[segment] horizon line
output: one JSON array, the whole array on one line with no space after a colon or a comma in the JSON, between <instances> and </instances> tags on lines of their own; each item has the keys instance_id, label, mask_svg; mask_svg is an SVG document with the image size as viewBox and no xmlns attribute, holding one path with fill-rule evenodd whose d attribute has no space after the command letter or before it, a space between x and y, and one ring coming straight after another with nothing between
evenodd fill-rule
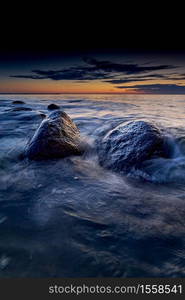
<instances>
[{"instance_id":1,"label":"horizon line","mask_svg":"<svg viewBox=\"0 0 185 300\"><path fill-rule=\"evenodd\" d=\"M106 94L115 95L185 95L185 93L158 93L160 94L152 93L129 93L123 92L125 93L115 92L101 92L103 93L97 92L86 92L88 93L80 92L75 92L68 93L70 92L64 92L48 93L41 93L37 92L33 93L25 92L0 92L0 95L64 95L86 95L87 94L91 95L95 94L100 95L108 95Z\"/></svg>"},{"instance_id":2,"label":"horizon line","mask_svg":"<svg viewBox=\"0 0 185 300\"><path fill-rule=\"evenodd\" d=\"M103 93L99 92L50 92L52 93L46 92L48 93L42 92L44 93L36 92L14 92L16 93L12 92L0 92L0 95L7 94L5 95L10 94L28 94L33 95L31 94L35 95L34 94L40 95L44 94L42 95L52 95L67 94L67 95L70 94L83 94L81 95L86 94L122 94L120 95L127 94L141 94L141 93L126 93L122 92L124 93L116 92L101 92ZM145 93L142 93L142 95L143 94Z\"/></svg>"}]
</instances>

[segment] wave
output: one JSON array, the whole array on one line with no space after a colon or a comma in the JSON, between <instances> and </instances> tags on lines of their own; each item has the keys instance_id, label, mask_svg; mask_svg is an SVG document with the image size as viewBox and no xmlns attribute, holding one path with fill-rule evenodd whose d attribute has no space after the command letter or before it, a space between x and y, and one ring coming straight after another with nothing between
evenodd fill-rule
<instances>
[{"instance_id":1,"label":"wave","mask_svg":"<svg viewBox=\"0 0 185 300\"><path fill-rule=\"evenodd\" d=\"M148 181L156 183L167 183L174 182L181 183L185 182L185 137L177 138L171 136L167 136L165 142L165 151L167 154L167 158L159 157L154 158L144 161L139 168L133 167L128 174L129 177L139 178Z\"/></svg>"}]
</instances>

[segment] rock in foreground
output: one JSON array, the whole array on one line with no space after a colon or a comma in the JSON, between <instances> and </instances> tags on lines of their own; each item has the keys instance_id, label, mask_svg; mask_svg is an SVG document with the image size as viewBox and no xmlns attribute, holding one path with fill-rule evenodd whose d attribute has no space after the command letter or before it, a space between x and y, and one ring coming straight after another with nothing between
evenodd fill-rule
<instances>
[{"instance_id":1,"label":"rock in foreground","mask_svg":"<svg viewBox=\"0 0 185 300\"><path fill-rule=\"evenodd\" d=\"M77 127L66 113L61 111L54 111L45 119L42 122L32 138L27 145L25 151L25 156L31 159L39 160L42 159L58 158L65 157L71 155L79 155L83 152L80 137L80 133Z\"/></svg>"},{"instance_id":2,"label":"rock in foreground","mask_svg":"<svg viewBox=\"0 0 185 300\"><path fill-rule=\"evenodd\" d=\"M159 129L152 124L148 122L139 120L140 121L132 121L127 123L123 123L119 125L108 133L98 144L97 149L100 164L106 168L118 171L126 171L130 168L139 164L145 160L149 159L152 156L163 151L163 138L161 133Z\"/></svg>"}]
</instances>

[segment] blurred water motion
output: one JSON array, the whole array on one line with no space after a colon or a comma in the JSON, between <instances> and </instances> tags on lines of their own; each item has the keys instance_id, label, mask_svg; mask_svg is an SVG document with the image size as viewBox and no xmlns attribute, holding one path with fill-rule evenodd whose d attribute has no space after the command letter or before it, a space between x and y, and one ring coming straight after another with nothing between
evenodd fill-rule
<instances>
[{"instance_id":1,"label":"blurred water motion","mask_svg":"<svg viewBox=\"0 0 185 300\"><path fill-rule=\"evenodd\" d=\"M185 160L183 143L185 136L185 97L181 95L92 95L73 95L0 95L0 102L0 258L0 277L7 277L161 277L185 277ZM144 169L150 181L139 180L144 174L136 176L123 176L104 169L99 166L96 157L93 153L82 157L74 157L63 159L38 162L31 162L19 159L20 154L42 120L41 114L48 114L47 105L51 103L57 103L73 119L80 129L82 135L92 146L97 136L105 134L109 130L124 121L139 119L146 119L155 123L171 138L171 144L173 155L167 159L161 158L145 162ZM23 106L31 108L33 111L13 111L12 100L21 100L25 102Z\"/></svg>"}]
</instances>

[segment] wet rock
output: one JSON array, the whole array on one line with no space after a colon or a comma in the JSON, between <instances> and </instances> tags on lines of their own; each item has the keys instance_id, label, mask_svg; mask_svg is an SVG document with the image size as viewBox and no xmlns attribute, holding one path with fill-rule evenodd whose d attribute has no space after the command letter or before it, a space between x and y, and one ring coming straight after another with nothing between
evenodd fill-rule
<instances>
[{"instance_id":1,"label":"wet rock","mask_svg":"<svg viewBox=\"0 0 185 300\"><path fill-rule=\"evenodd\" d=\"M33 111L29 112L25 112L17 116L16 119L23 121L27 121L25 122L29 121L34 122L39 121L45 118L46 116L43 114L36 111Z\"/></svg>"},{"instance_id":2,"label":"wet rock","mask_svg":"<svg viewBox=\"0 0 185 300\"><path fill-rule=\"evenodd\" d=\"M53 110L60 109L60 106L55 104L52 104L48 105L47 109L48 107L48 110Z\"/></svg>"},{"instance_id":3,"label":"wet rock","mask_svg":"<svg viewBox=\"0 0 185 300\"><path fill-rule=\"evenodd\" d=\"M32 138L28 143L25 150L25 156L31 159L39 160L42 159L58 158L65 157L71 155L80 155L83 151L81 142L80 137L80 133L77 127L66 113L61 111L54 111L46 118L42 121L39 127Z\"/></svg>"},{"instance_id":4,"label":"wet rock","mask_svg":"<svg viewBox=\"0 0 185 300\"><path fill-rule=\"evenodd\" d=\"M12 104L25 104L25 102L18 100L14 101L13 100Z\"/></svg>"},{"instance_id":5,"label":"wet rock","mask_svg":"<svg viewBox=\"0 0 185 300\"><path fill-rule=\"evenodd\" d=\"M46 118L46 114L45 114L41 112L39 113L40 115L43 119Z\"/></svg>"},{"instance_id":6,"label":"wet rock","mask_svg":"<svg viewBox=\"0 0 185 300\"><path fill-rule=\"evenodd\" d=\"M32 109L27 107L16 107L11 110L13 111L32 111Z\"/></svg>"},{"instance_id":7,"label":"wet rock","mask_svg":"<svg viewBox=\"0 0 185 300\"><path fill-rule=\"evenodd\" d=\"M26 121L36 122L40 121L46 117L47 116L43 113L38 111L35 111L31 109L24 109L24 108L20 110L18 107L18 109L10 108L12 109L8 109L5 114L6 119L12 119L12 117L16 120L24 121L28 122Z\"/></svg>"},{"instance_id":8,"label":"wet rock","mask_svg":"<svg viewBox=\"0 0 185 300\"><path fill-rule=\"evenodd\" d=\"M146 160L155 155L163 155L163 137L160 131L156 126L145 121L140 120L138 121L133 121L121 124L107 133L97 144L97 150L100 164L106 168L118 171L126 171L130 168L134 166L138 166L142 161Z\"/></svg>"}]
</instances>

